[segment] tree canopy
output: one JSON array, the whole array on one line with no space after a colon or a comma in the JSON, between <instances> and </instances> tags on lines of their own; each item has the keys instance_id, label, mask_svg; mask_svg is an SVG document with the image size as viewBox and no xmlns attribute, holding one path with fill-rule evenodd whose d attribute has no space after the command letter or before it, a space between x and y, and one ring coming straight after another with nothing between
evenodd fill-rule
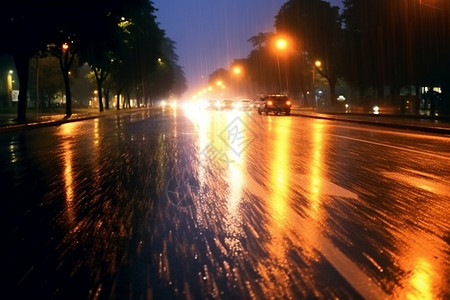
<instances>
[{"instance_id":1,"label":"tree canopy","mask_svg":"<svg viewBox=\"0 0 450 300\"><path fill-rule=\"evenodd\" d=\"M446 75L450 67L450 1L440 0L379 0L375 1L359 0L344 0L341 10L322 0L288 0L281 8L275 18L275 32L261 33L249 38L253 48L246 59L251 82L259 89L268 91L276 89L285 91L293 95L303 94L306 100L306 93L311 91L315 73L326 79L330 89L330 105L336 105L334 87L340 78L346 83L348 89L352 88L360 95L371 94L373 98L383 99L389 102L405 91L415 94L418 108L419 97L424 87L430 89L440 89L443 102L442 111L450 112L450 76ZM289 37L288 53L275 52L271 40L278 37ZM320 67L315 66L315 60L320 61ZM280 80L280 74L287 79Z\"/></svg>"},{"instance_id":2,"label":"tree canopy","mask_svg":"<svg viewBox=\"0 0 450 300\"><path fill-rule=\"evenodd\" d=\"M156 22L154 14L156 9L151 1L143 0L99 0L94 2L85 0L42 1L18 0L5 2L0 13L0 39L9 42L0 44L0 53L10 54L14 59L20 83L18 114L17 120L22 121L26 119L26 112L29 60L39 52L47 52L50 48L55 55L60 57L61 68L66 86L67 116L70 116L71 99L68 76L75 55L80 56L80 63L87 62L97 74L97 79L100 93L102 84L115 68L116 75L121 74L117 71L124 64L132 68L127 69L130 74L122 75L134 79L134 84L140 88L142 99L147 99L150 94L144 90L149 84L149 77L158 65L158 57L162 57L161 47L166 34L161 30Z\"/></svg>"}]
</instances>

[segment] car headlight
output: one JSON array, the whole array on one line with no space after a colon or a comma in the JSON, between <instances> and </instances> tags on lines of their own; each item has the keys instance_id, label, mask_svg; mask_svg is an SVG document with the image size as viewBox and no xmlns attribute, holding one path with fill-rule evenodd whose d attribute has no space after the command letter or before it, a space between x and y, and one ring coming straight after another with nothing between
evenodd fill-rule
<instances>
[{"instance_id":1,"label":"car headlight","mask_svg":"<svg viewBox=\"0 0 450 300\"><path fill-rule=\"evenodd\" d=\"M378 106L374 106L373 109L373 113L375 114L379 114L379 107Z\"/></svg>"}]
</instances>

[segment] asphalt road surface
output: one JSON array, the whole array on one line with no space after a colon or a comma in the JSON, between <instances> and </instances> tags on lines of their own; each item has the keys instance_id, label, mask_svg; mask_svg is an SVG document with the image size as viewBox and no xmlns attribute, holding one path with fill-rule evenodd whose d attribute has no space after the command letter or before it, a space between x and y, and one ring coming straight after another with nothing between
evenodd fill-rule
<instances>
[{"instance_id":1,"label":"asphalt road surface","mask_svg":"<svg viewBox=\"0 0 450 300\"><path fill-rule=\"evenodd\" d=\"M256 113L168 109L142 111L42 128L0 134L1 215L4 231L2 251L3 299L450 299L450 138L443 136L294 116L260 116Z\"/></svg>"}]
</instances>

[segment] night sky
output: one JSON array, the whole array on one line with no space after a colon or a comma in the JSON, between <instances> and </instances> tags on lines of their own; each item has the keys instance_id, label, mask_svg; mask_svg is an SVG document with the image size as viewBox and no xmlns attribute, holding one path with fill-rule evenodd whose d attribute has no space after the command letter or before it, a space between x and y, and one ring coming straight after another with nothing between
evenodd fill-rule
<instances>
[{"instance_id":1,"label":"night sky","mask_svg":"<svg viewBox=\"0 0 450 300\"><path fill-rule=\"evenodd\" d=\"M270 32L274 31L274 19L280 8L287 0L157 0L153 0L155 6L158 10L156 13L157 21L162 29L166 31L166 36L175 41L176 51L179 57L179 63L183 68L188 82L188 91L185 96L189 95L206 86L209 74L220 68L229 69L230 65L234 59L246 58L253 47L247 39L260 33ZM340 5L342 0L331 0L332 5Z\"/></svg>"}]
</instances>

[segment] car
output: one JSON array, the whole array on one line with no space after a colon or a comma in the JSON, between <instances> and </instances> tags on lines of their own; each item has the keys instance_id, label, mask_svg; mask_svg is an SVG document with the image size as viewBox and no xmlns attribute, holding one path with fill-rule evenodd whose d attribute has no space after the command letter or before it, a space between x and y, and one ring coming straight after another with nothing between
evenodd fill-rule
<instances>
[{"instance_id":1,"label":"car","mask_svg":"<svg viewBox=\"0 0 450 300\"><path fill-rule=\"evenodd\" d=\"M275 94L277 95L268 95L261 99L259 105L257 109L260 115L264 112L267 116L269 113L273 113L276 115L284 114L288 116L290 115L291 106L291 102L289 98L285 95Z\"/></svg>"},{"instance_id":2,"label":"car","mask_svg":"<svg viewBox=\"0 0 450 300\"><path fill-rule=\"evenodd\" d=\"M221 102L217 100L213 99L206 101L206 109L209 110L218 110L220 108L220 104Z\"/></svg>"},{"instance_id":3,"label":"car","mask_svg":"<svg viewBox=\"0 0 450 300\"><path fill-rule=\"evenodd\" d=\"M246 111L252 110L253 105L250 99L240 99L236 104L236 109Z\"/></svg>"},{"instance_id":4,"label":"car","mask_svg":"<svg viewBox=\"0 0 450 300\"><path fill-rule=\"evenodd\" d=\"M256 98L256 99L252 101L252 107L257 110L258 110L259 107L264 104L264 97L260 97Z\"/></svg>"},{"instance_id":5,"label":"car","mask_svg":"<svg viewBox=\"0 0 450 300\"><path fill-rule=\"evenodd\" d=\"M234 101L229 99L226 99L222 100L220 108L222 110L233 110L235 105Z\"/></svg>"}]
</instances>

